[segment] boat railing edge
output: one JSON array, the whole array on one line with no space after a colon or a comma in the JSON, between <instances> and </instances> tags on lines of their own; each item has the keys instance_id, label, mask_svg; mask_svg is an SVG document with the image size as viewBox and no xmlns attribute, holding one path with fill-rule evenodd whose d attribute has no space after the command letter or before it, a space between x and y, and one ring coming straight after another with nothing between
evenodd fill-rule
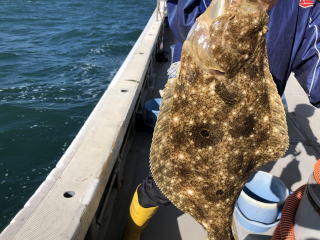
<instances>
[{"instance_id":1,"label":"boat railing edge","mask_svg":"<svg viewBox=\"0 0 320 240\"><path fill-rule=\"evenodd\" d=\"M159 20L156 9L145 28L109 86L69 147L56 166L7 227L0 235L0 240L27 239L81 239L85 236L111 172L132 114L142 87L149 62L156 45L164 18L163 14Z\"/></svg>"}]
</instances>

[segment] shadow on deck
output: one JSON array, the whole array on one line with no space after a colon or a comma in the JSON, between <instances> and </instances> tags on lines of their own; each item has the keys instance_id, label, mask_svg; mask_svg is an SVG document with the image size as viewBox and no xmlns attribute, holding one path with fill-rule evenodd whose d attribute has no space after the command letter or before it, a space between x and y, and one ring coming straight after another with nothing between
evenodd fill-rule
<instances>
[{"instance_id":1,"label":"shadow on deck","mask_svg":"<svg viewBox=\"0 0 320 240\"><path fill-rule=\"evenodd\" d=\"M296 80L291 77L289 81L285 94L288 104L287 119L290 141L290 145L288 151L283 157L276 161L271 162L261 167L260 170L266 171L281 178L290 190L294 191L299 187L307 182L309 177L312 172L315 161L320 158L320 124L320 112L309 104L306 95L298 84ZM152 135L152 129L148 128L140 124L135 126L134 137L126 161L124 176L123 186L116 199L108 229L101 232L101 239L121 239L121 235L126 223L130 201L133 193L138 184L148 175L149 169L149 151ZM206 233L202 227L189 215L180 211L173 206L161 207L152 219L142 235L142 240L202 240L206 239ZM158 97L158 89L163 87L166 77L165 73L169 63L161 63L155 69L155 76L157 76L157 83L152 92L146 99L153 97ZM261 239L270 239L270 236L264 236L251 234L244 238L245 240ZM165 46L165 50L170 51L168 42ZM314 225L310 227L316 229Z\"/></svg>"}]
</instances>

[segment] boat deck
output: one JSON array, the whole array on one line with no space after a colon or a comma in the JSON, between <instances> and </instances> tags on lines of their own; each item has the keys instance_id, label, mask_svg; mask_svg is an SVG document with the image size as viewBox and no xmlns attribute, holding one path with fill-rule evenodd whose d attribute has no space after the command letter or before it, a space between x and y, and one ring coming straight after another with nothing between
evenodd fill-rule
<instances>
[{"instance_id":1,"label":"boat deck","mask_svg":"<svg viewBox=\"0 0 320 240\"><path fill-rule=\"evenodd\" d=\"M278 160L264 165L261 169L281 178L285 183L289 189L293 191L306 182L312 172L315 161L320 158L320 111L310 105L306 95L292 75L289 80L285 94L287 102L287 118L290 140L290 146L288 151L285 156ZM130 201L133 193L138 184L148 175L149 150L152 136L152 129L146 127L139 121L135 123L133 128L134 136L130 139L131 143L125 162L124 176L121 189L116 198L111 217L112 222L104 223L109 226L100 232L99 239L120 239L126 222ZM161 207L152 219L142 235L142 240L196 240L206 239L206 233L203 229L191 216L180 211L173 206ZM157 62L154 68L155 84L151 85L151 90L144 98L159 97L158 89L162 89L166 80L166 70L169 66L169 63ZM169 30L165 28L164 50L169 52L169 47L172 41ZM260 236L250 235L241 239L270 239L270 236Z\"/></svg>"},{"instance_id":2,"label":"boat deck","mask_svg":"<svg viewBox=\"0 0 320 240\"><path fill-rule=\"evenodd\" d=\"M285 156L278 160L264 165L261 169L281 178L290 190L294 191L299 187L307 182L309 177L312 172L315 161L320 158L320 111L309 104L306 95L293 76L289 80L285 94L288 106L287 117L287 121L289 130L290 144L288 151ZM162 207L151 221L149 225L145 230L143 234L142 240L158 240L162 239L173 240L192 240L196 239L201 240L206 240L206 233L200 225L189 215L183 213L172 206L168 207ZM270 239L269 236L252 236L245 238L246 240L253 239ZM144 160L146 165L148 160L148 154L137 157L140 161L141 166ZM145 146L149 146L150 140L145 142ZM318 229L320 232L320 225Z\"/></svg>"}]
</instances>

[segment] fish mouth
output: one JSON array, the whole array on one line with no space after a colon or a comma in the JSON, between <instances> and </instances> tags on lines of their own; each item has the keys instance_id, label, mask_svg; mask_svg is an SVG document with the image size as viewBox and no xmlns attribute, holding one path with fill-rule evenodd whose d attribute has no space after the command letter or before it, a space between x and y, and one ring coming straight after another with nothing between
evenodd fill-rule
<instances>
[{"instance_id":1,"label":"fish mouth","mask_svg":"<svg viewBox=\"0 0 320 240\"><path fill-rule=\"evenodd\" d=\"M207 76L208 81L209 80L213 78L218 80L223 81L227 79L227 73L223 71L216 69L212 69L213 68L209 69L206 69L204 70L206 74L204 75Z\"/></svg>"},{"instance_id":2,"label":"fish mouth","mask_svg":"<svg viewBox=\"0 0 320 240\"><path fill-rule=\"evenodd\" d=\"M217 69L207 69L207 72L210 74L218 76L224 76L227 74L225 72Z\"/></svg>"}]
</instances>

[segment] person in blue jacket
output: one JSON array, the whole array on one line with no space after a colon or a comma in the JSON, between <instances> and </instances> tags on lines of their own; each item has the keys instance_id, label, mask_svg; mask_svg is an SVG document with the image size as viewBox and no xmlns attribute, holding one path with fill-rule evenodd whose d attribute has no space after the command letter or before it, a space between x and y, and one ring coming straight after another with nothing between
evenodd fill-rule
<instances>
[{"instance_id":1,"label":"person in blue jacket","mask_svg":"<svg viewBox=\"0 0 320 240\"><path fill-rule=\"evenodd\" d=\"M320 108L320 38L319 34L320 22L320 2L317 0L278 0L276 4L268 11L269 17L268 31L266 36L267 48L270 70L280 95L283 94L289 75L293 72L296 78L308 96L310 103L316 107ZM125 240L136 240L140 239L140 233L159 206L167 205L171 203L160 191L157 187L151 176L149 176L139 185L134 195L130 208L130 219L125 234ZM168 22L176 40L172 56L172 64L180 61L182 45L186 38L188 33L198 16L205 11L212 0L167 0Z\"/></svg>"}]
</instances>

